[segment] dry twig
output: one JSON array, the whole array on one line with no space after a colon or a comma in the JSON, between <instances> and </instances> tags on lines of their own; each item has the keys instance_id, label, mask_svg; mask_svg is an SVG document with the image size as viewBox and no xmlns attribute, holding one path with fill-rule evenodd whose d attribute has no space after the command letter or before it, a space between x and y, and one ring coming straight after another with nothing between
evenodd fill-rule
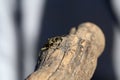
<instances>
[{"instance_id":1,"label":"dry twig","mask_svg":"<svg viewBox=\"0 0 120 80\"><path fill-rule=\"evenodd\" d=\"M37 67L36 71L31 74L26 80L90 80L93 75L94 72L96 68L97 62L97 60L100 55L103 51L105 45L105 41L104 36L100 28L96 27L98 26L94 24L89 22L87 22L80 25L79 26L77 30L75 29L77 28L72 28L70 32L67 36L57 37L52 38L48 40L48 42L42 50L43 51L41 55L39 57L38 64L37 62Z\"/></svg>"}]
</instances>

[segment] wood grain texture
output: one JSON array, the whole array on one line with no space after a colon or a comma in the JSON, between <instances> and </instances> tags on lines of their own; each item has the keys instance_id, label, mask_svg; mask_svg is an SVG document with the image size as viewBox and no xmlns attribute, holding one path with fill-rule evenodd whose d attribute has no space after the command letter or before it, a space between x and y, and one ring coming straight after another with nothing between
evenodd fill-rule
<instances>
[{"instance_id":1,"label":"wood grain texture","mask_svg":"<svg viewBox=\"0 0 120 80\"><path fill-rule=\"evenodd\" d=\"M41 61L39 62L38 60L38 63L40 63L38 68L37 68L35 72L33 72L30 76L25 79L28 80L90 80L93 75L96 68L98 57L100 56L104 49L105 45L105 40L104 35L100 28L96 25L92 23L88 22L87 22L80 25L79 25L77 29L75 27L71 29L69 34L63 37L62 35L61 39L62 37L62 40L59 45L53 45L54 47L55 48L51 47L46 50L42 52L42 56L40 57Z\"/></svg>"}]
</instances>

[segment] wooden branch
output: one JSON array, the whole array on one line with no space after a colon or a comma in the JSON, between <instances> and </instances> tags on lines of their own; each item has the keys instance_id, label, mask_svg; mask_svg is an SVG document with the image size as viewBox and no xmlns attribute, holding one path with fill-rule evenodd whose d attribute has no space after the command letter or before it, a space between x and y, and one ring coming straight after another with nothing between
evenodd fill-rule
<instances>
[{"instance_id":1,"label":"wooden branch","mask_svg":"<svg viewBox=\"0 0 120 80\"><path fill-rule=\"evenodd\" d=\"M70 32L67 36L57 37L51 38L46 45L42 50L43 50L39 57L37 64L37 66L36 71L31 74L26 80L90 80L93 75L96 68L97 62L98 57L100 56L104 49L105 44L105 40L104 35L100 28L96 25L92 23L88 22L87 22L80 25L79 26L77 30L75 29L77 28L72 28Z\"/></svg>"}]
</instances>

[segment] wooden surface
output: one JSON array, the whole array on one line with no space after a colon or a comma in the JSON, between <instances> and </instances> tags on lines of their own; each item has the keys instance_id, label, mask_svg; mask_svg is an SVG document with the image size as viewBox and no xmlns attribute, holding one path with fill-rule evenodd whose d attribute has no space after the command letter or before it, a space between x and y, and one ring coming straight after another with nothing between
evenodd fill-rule
<instances>
[{"instance_id":1,"label":"wooden surface","mask_svg":"<svg viewBox=\"0 0 120 80\"><path fill-rule=\"evenodd\" d=\"M61 37L57 39L55 43L53 40L52 44L52 46L50 40L52 40L55 38L55 37L51 39L48 41L47 46L44 47L42 52L39 56L39 59L38 59L36 71L31 74L26 80L90 80L93 75L96 68L98 57L100 56L104 49L105 44L105 40L104 35L100 28L96 25L92 23L88 22L87 22L78 26L78 28L73 28L71 29L69 34ZM58 40L62 38L62 40L60 41L58 41Z\"/></svg>"}]
</instances>

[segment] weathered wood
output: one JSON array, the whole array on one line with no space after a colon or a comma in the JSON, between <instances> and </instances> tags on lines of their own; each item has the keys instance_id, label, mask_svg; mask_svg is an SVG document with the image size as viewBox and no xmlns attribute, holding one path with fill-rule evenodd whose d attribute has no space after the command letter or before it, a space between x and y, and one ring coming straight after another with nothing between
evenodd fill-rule
<instances>
[{"instance_id":1,"label":"weathered wood","mask_svg":"<svg viewBox=\"0 0 120 80\"><path fill-rule=\"evenodd\" d=\"M96 68L97 62L98 57L100 56L104 49L105 44L105 40L104 35L100 28L96 25L92 23L88 22L79 25L78 29L74 28L72 28L69 34L65 36L58 38L58 40L54 41L56 37L53 38L48 41L47 46L41 49L43 50L42 54L39 58L37 66L36 71L31 74L26 80L90 80L93 75L94 72ZM62 37L62 40L58 42L59 41ZM54 42L50 42L50 40L52 41ZM41 64L40 62L41 60Z\"/></svg>"}]
</instances>

